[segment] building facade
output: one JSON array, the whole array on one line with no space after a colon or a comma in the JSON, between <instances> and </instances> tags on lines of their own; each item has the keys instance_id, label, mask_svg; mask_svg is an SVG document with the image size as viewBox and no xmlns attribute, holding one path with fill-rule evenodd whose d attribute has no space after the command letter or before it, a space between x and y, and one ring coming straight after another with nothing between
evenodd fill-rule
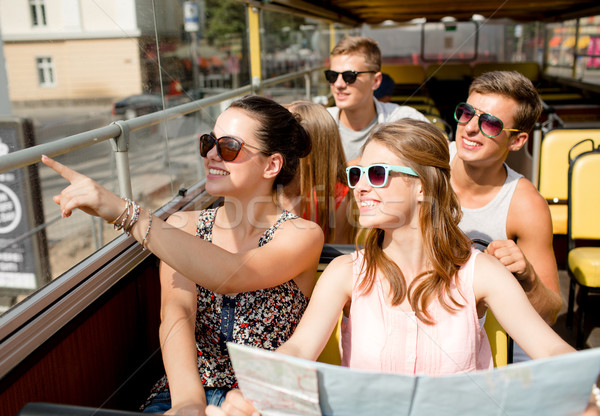
<instances>
[{"instance_id":1,"label":"building facade","mask_svg":"<svg viewBox=\"0 0 600 416\"><path fill-rule=\"evenodd\" d=\"M9 95L12 102L53 101L73 101L99 99L110 99L152 91L157 88L157 48L175 48L170 45L178 41L183 23L182 7L179 1L164 0L156 2L157 12L153 11L152 0L0 0L0 29L4 46ZM158 32L159 42L155 39Z\"/></svg>"}]
</instances>

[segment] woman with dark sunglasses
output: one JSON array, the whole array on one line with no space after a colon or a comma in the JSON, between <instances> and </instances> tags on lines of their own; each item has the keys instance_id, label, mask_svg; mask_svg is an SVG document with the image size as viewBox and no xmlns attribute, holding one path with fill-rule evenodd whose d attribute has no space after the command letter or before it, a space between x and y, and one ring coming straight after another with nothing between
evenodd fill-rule
<instances>
[{"instance_id":1,"label":"woman with dark sunglasses","mask_svg":"<svg viewBox=\"0 0 600 416\"><path fill-rule=\"evenodd\" d=\"M208 137L201 137L200 148L207 176L206 191L224 198L224 203L220 208L176 213L164 222L133 202L120 198L90 179L44 156L42 161L72 183L53 199L60 205L63 217L68 217L76 208L114 223L116 227L132 234L142 245L160 258L161 298L160 340L166 374L155 386L145 408L145 412L176 412L188 407L202 413L207 404L220 404L226 392L237 384L226 347L228 341L274 350L291 335L306 307L314 285L314 278L323 242L323 234L318 225L283 210L274 201L277 187L284 186L294 177L300 158L307 156L311 148L310 137L294 116L281 105L263 97L249 96L234 102L217 119L213 130Z\"/></svg>"},{"instance_id":2,"label":"woman with dark sunglasses","mask_svg":"<svg viewBox=\"0 0 600 416\"><path fill-rule=\"evenodd\" d=\"M446 138L437 127L418 121L398 121L377 126L366 143L358 167L349 180L360 208L360 225L370 229L363 250L336 258L320 277L306 312L291 338L276 351L314 361L319 356L345 305L350 302L349 316L345 316L342 328L342 365L369 371L437 376L492 368L491 350L481 321L488 306L510 335L536 359L576 351L554 332L534 310L520 286L504 266L493 257L472 248L470 239L458 228L461 213L459 201L450 184L449 153ZM249 414L254 410L236 394L231 394L221 410L230 414ZM208 415L219 415L219 409L209 409ZM380 165L391 169L381 171ZM371 396L365 391L365 401Z\"/></svg>"}]
</instances>

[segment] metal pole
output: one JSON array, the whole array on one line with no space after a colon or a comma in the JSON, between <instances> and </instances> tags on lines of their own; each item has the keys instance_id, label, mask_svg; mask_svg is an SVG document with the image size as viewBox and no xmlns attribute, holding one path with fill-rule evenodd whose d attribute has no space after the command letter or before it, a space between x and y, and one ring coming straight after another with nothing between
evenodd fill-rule
<instances>
[{"instance_id":1,"label":"metal pole","mask_svg":"<svg viewBox=\"0 0 600 416\"><path fill-rule=\"evenodd\" d=\"M200 1L200 5L195 1L185 1L183 5L184 15L184 30L189 33L191 41L190 47L191 51L193 86L194 89L199 88L199 78L198 59L197 40L200 27L200 15L204 13L204 2Z\"/></svg>"},{"instance_id":2,"label":"metal pole","mask_svg":"<svg viewBox=\"0 0 600 416\"><path fill-rule=\"evenodd\" d=\"M252 88L255 93L260 95L262 91L262 78L260 33L260 10L248 4L247 10L250 53L251 81Z\"/></svg>"},{"instance_id":3,"label":"metal pole","mask_svg":"<svg viewBox=\"0 0 600 416\"><path fill-rule=\"evenodd\" d=\"M11 109L11 105L9 97L8 82L6 70L5 61L3 50L3 43L1 35L2 31L0 29L0 115L10 115L12 110Z\"/></svg>"},{"instance_id":4,"label":"metal pole","mask_svg":"<svg viewBox=\"0 0 600 416\"><path fill-rule=\"evenodd\" d=\"M128 156L129 128L127 124L120 121L112 123L118 125L121 129L121 134L110 141L114 151L119 185L120 195L125 198L132 199L132 190L129 161Z\"/></svg>"},{"instance_id":5,"label":"metal pole","mask_svg":"<svg viewBox=\"0 0 600 416\"><path fill-rule=\"evenodd\" d=\"M199 82L199 75L197 45L197 38L198 32L190 32L191 44L191 51L192 67L193 87L195 91L200 87Z\"/></svg>"},{"instance_id":6,"label":"metal pole","mask_svg":"<svg viewBox=\"0 0 600 416\"><path fill-rule=\"evenodd\" d=\"M310 101L311 99L311 74L307 73L304 75L305 83L305 98Z\"/></svg>"},{"instance_id":7,"label":"metal pole","mask_svg":"<svg viewBox=\"0 0 600 416\"><path fill-rule=\"evenodd\" d=\"M539 186L539 175L540 155L541 151L542 131L540 123L536 123L533 133L532 137L533 141L532 152L532 182L537 189Z\"/></svg>"},{"instance_id":8,"label":"metal pole","mask_svg":"<svg viewBox=\"0 0 600 416\"><path fill-rule=\"evenodd\" d=\"M580 19L576 19L576 24L574 38L575 36L575 43L573 47L573 61L571 73L571 77L574 79L577 79L577 70L579 57L578 46L580 31Z\"/></svg>"}]
</instances>

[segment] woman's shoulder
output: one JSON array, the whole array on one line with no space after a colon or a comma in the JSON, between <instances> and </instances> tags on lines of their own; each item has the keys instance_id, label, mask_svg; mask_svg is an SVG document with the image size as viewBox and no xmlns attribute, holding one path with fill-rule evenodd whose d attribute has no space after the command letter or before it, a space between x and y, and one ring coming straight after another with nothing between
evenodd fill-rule
<instances>
[{"instance_id":1,"label":"woman's shoulder","mask_svg":"<svg viewBox=\"0 0 600 416\"><path fill-rule=\"evenodd\" d=\"M355 259L355 253L349 253L351 254L341 255L333 259L326 267L320 279L326 279L330 282L337 282L336 284L341 288L343 284L353 281L353 270ZM352 286L350 283L349 290Z\"/></svg>"},{"instance_id":2,"label":"woman's shoulder","mask_svg":"<svg viewBox=\"0 0 600 416\"><path fill-rule=\"evenodd\" d=\"M476 291L482 291L497 290L498 285L502 285L504 281L516 281L506 267L495 257L484 252L479 252L474 261L473 283Z\"/></svg>"},{"instance_id":3,"label":"woman's shoulder","mask_svg":"<svg viewBox=\"0 0 600 416\"><path fill-rule=\"evenodd\" d=\"M346 269L351 270L357 258L357 252L353 252L345 255L341 255L332 260L328 267L341 270Z\"/></svg>"},{"instance_id":4,"label":"woman's shoulder","mask_svg":"<svg viewBox=\"0 0 600 416\"><path fill-rule=\"evenodd\" d=\"M272 239L293 249L297 248L305 250L309 247L318 248L319 253L324 243L324 235L322 230L319 225L309 220L304 219L290 213L290 215L281 216L277 224L265 232L264 238Z\"/></svg>"},{"instance_id":5,"label":"woman's shoulder","mask_svg":"<svg viewBox=\"0 0 600 416\"><path fill-rule=\"evenodd\" d=\"M179 211L174 213L168 217L167 222L172 226L190 232L195 232L198 223L201 218L205 217L209 217L214 220L214 209L209 209L207 210L183 211Z\"/></svg>"},{"instance_id":6,"label":"woman's shoulder","mask_svg":"<svg viewBox=\"0 0 600 416\"><path fill-rule=\"evenodd\" d=\"M285 223L281 224L280 229L293 230L292 232L296 233L300 233L302 231L309 231L309 233L314 233L318 231L322 234L322 231L318 224L310 220L302 218L296 215L286 211L288 215L286 216Z\"/></svg>"},{"instance_id":7,"label":"woman's shoulder","mask_svg":"<svg viewBox=\"0 0 600 416\"><path fill-rule=\"evenodd\" d=\"M480 272L491 271L496 268L504 268L504 267L497 258L491 255L481 251L474 249L471 254L471 259L474 263L475 271Z\"/></svg>"},{"instance_id":8,"label":"woman's shoulder","mask_svg":"<svg viewBox=\"0 0 600 416\"><path fill-rule=\"evenodd\" d=\"M330 274L339 274L347 276L352 276L355 265L357 261L357 252L352 252L352 253L341 255L333 259L327 266L325 270L327 272Z\"/></svg>"}]
</instances>

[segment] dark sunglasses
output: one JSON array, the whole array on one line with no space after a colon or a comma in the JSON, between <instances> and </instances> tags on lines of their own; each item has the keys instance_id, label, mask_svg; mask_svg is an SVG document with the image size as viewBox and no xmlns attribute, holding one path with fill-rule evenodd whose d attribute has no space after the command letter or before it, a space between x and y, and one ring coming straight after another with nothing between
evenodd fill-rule
<instances>
[{"instance_id":1,"label":"dark sunglasses","mask_svg":"<svg viewBox=\"0 0 600 416\"><path fill-rule=\"evenodd\" d=\"M324 72L327 80L331 85L337 81L339 75L341 74L343 79L345 83L350 84L355 82L359 74L368 73L375 73L378 71L355 71L349 70L341 72L330 70L325 70Z\"/></svg>"},{"instance_id":2,"label":"dark sunglasses","mask_svg":"<svg viewBox=\"0 0 600 416\"><path fill-rule=\"evenodd\" d=\"M454 114L455 120L460 124L466 124L475 116L479 117L478 124L479 128L483 135L489 138L493 138L499 135L503 130L510 131L521 131L517 129L513 129L503 128L503 123L499 118L488 113L477 114L477 110L471 105L467 103L459 103L456 107Z\"/></svg>"},{"instance_id":3,"label":"dark sunglasses","mask_svg":"<svg viewBox=\"0 0 600 416\"><path fill-rule=\"evenodd\" d=\"M248 144L239 139L228 136L223 136L219 138L215 138L212 133L209 134L203 134L199 136L199 148L201 157L206 157L209 151L216 145L217 155L223 160L229 162L235 160L244 145L245 146L261 151L262 153L266 153L257 147Z\"/></svg>"},{"instance_id":4,"label":"dark sunglasses","mask_svg":"<svg viewBox=\"0 0 600 416\"><path fill-rule=\"evenodd\" d=\"M350 188L355 188L356 185L360 180L362 176L366 171L368 183L372 186L376 188L385 186L387 184L389 176L389 171L399 172L418 177L418 174L412 169L408 167L384 164L376 164L365 167L351 166L346 168L347 178L348 184Z\"/></svg>"}]
</instances>

